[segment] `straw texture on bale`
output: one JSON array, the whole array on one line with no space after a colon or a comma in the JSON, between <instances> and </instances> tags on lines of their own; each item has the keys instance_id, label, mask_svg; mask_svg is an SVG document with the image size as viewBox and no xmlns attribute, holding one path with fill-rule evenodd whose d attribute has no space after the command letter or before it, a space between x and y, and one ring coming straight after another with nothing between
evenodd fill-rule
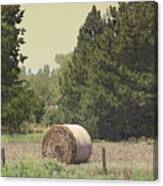
<instances>
[{"instance_id":1,"label":"straw texture on bale","mask_svg":"<svg viewBox=\"0 0 163 186\"><path fill-rule=\"evenodd\" d=\"M92 151L92 144L91 139L88 133L84 128L79 125L69 124L65 124L63 125L54 125L47 133L44 137L42 144L42 153L44 157L57 158L59 161L67 163L79 163L88 161Z\"/></svg>"}]
</instances>

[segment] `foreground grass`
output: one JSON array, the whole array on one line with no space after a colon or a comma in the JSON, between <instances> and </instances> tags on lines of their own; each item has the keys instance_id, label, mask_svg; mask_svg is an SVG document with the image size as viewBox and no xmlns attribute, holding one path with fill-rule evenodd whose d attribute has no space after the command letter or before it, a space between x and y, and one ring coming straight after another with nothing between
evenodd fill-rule
<instances>
[{"instance_id":1,"label":"foreground grass","mask_svg":"<svg viewBox=\"0 0 163 186\"><path fill-rule=\"evenodd\" d=\"M23 177L44 178L53 178L74 179L116 179L143 180L154 180L153 176L150 172L137 169L133 169L131 170L126 168L122 169L121 169L114 167L110 167L107 174L104 174L101 168L98 164L93 164L89 163L74 165L66 165L61 163L54 160L34 160L31 158L27 158L25 159L11 162L4 165L1 172L3 177Z\"/></svg>"},{"instance_id":2,"label":"foreground grass","mask_svg":"<svg viewBox=\"0 0 163 186\"><path fill-rule=\"evenodd\" d=\"M103 140L98 140L94 141L92 155L89 163L85 163L76 165L66 165L58 162L54 160L48 160L43 158L41 152L41 142L44 135L45 131L37 132L23 134L19 134L9 135L5 134L1 136L2 144L5 148L6 160L6 164L2 168L2 176L9 177L44 177L48 178L83 179L110 179L143 180L154 180L153 171L153 157L154 147L153 149L154 140L150 139L138 139L140 140L130 139L127 141L114 142L110 142ZM104 174L102 170L101 155L101 150L102 146L106 148L106 158L108 170L108 174Z\"/></svg>"}]
</instances>

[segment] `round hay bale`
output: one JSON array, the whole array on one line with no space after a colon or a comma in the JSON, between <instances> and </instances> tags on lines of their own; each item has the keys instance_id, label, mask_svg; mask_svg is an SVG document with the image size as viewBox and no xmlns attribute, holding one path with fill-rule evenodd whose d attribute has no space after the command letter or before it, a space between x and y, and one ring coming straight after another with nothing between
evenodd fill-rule
<instances>
[{"instance_id":1,"label":"round hay bale","mask_svg":"<svg viewBox=\"0 0 163 186\"><path fill-rule=\"evenodd\" d=\"M88 161L92 151L92 142L90 137L88 133L84 128L79 125L69 124L65 124L63 125L54 125L47 133L44 137L42 143L42 153L44 157L57 158L59 161L67 163L79 163Z\"/></svg>"}]
</instances>

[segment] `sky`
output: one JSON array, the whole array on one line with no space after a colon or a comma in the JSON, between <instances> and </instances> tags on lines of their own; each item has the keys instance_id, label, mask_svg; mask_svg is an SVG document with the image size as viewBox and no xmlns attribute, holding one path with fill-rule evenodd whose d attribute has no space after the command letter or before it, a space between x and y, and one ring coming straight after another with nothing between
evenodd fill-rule
<instances>
[{"instance_id":1,"label":"sky","mask_svg":"<svg viewBox=\"0 0 163 186\"><path fill-rule=\"evenodd\" d=\"M31 68L32 72L37 72L37 70L47 64L52 68L57 68L57 64L55 62L55 58L56 54L65 54L73 51L73 50L76 45L77 40L77 36L79 32L79 28L83 25L86 18L88 14L91 10L93 5L96 5L97 9L100 9L103 16L110 4L115 5L115 3L110 3L102 2L104 3L98 2L100 3L94 2L96 3L64 3L42 4L29 4L21 5L21 8L25 10L24 16L20 27L24 27L26 30L24 37L26 44L22 45L21 50L24 55L28 56L28 59L24 62L24 66L28 69Z\"/></svg>"}]
</instances>

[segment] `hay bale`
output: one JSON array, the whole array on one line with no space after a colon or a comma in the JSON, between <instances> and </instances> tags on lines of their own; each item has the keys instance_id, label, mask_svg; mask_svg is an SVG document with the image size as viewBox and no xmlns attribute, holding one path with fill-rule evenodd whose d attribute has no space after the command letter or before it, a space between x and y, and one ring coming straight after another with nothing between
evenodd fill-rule
<instances>
[{"instance_id":1,"label":"hay bale","mask_svg":"<svg viewBox=\"0 0 163 186\"><path fill-rule=\"evenodd\" d=\"M44 157L57 158L59 161L67 163L79 163L88 161L92 151L92 144L90 136L84 128L78 125L65 124L63 125L54 125L47 133L44 137L43 141L42 142L42 153Z\"/></svg>"}]
</instances>

